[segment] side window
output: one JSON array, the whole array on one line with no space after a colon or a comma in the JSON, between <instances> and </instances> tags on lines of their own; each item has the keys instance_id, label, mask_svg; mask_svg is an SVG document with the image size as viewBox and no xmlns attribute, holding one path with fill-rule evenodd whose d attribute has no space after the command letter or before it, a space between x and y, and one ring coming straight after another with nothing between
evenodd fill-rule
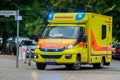
<instances>
[{"instance_id":1,"label":"side window","mask_svg":"<svg viewBox=\"0 0 120 80\"><path fill-rule=\"evenodd\" d=\"M81 27L80 30L80 36L84 36L82 35L85 34L85 28Z\"/></svg>"},{"instance_id":2,"label":"side window","mask_svg":"<svg viewBox=\"0 0 120 80\"><path fill-rule=\"evenodd\" d=\"M102 25L102 39L105 39L106 37L106 25Z\"/></svg>"},{"instance_id":3,"label":"side window","mask_svg":"<svg viewBox=\"0 0 120 80\"><path fill-rule=\"evenodd\" d=\"M80 27L79 35L78 40L79 42L83 41L81 42L86 42L87 40L87 35L85 33L85 28L84 27Z\"/></svg>"}]
</instances>

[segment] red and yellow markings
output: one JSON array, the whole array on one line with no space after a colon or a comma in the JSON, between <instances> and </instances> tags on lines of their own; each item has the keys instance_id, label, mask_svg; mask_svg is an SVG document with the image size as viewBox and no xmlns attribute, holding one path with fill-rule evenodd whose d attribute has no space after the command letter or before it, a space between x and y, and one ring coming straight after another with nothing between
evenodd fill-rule
<instances>
[{"instance_id":1,"label":"red and yellow markings","mask_svg":"<svg viewBox=\"0 0 120 80\"><path fill-rule=\"evenodd\" d=\"M56 49L54 48L60 49L66 47L64 46L68 46L76 43L77 42L76 39L41 39L38 43L41 48Z\"/></svg>"},{"instance_id":2,"label":"red and yellow markings","mask_svg":"<svg viewBox=\"0 0 120 80\"><path fill-rule=\"evenodd\" d=\"M106 45L107 46L99 46L96 41L93 33L91 29L91 40L92 38L91 42L92 48L97 51L111 51L112 49L112 48Z\"/></svg>"}]
</instances>

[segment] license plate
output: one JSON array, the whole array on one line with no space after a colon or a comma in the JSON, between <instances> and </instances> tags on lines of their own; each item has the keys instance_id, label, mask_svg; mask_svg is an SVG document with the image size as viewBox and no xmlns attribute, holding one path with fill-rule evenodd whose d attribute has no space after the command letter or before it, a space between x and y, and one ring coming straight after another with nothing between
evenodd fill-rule
<instances>
[{"instance_id":1,"label":"license plate","mask_svg":"<svg viewBox=\"0 0 120 80\"><path fill-rule=\"evenodd\" d=\"M45 61L48 63L53 63L54 62L55 63L57 61L53 60L50 59Z\"/></svg>"}]
</instances>

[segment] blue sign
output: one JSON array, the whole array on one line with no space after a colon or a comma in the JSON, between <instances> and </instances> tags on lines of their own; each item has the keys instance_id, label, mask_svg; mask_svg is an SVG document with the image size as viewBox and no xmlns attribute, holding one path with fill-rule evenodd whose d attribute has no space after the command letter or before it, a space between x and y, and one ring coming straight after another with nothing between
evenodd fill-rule
<instances>
[{"instance_id":1,"label":"blue sign","mask_svg":"<svg viewBox=\"0 0 120 80\"><path fill-rule=\"evenodd\" d=\"M22 20L22 16L15 16L15 20Z\"/></svg>"}]
</instances>

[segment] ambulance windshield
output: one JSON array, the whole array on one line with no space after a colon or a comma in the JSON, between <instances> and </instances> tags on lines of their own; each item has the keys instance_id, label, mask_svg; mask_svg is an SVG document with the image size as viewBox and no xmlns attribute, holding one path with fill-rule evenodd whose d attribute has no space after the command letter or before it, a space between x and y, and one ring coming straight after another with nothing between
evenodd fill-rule
<instances>
[{"instance_id":1,"label":"ambulance windshield","mask_svg":"<svg viewBox=\"0 0 120 80\"><path fill-rule=\"evenodd\" d=\"M78 35L78 27L66 26L48 26L45 30L43 35L42 38L65 38L72 39L76 39Z\"/></svg>"}]
</instances>

